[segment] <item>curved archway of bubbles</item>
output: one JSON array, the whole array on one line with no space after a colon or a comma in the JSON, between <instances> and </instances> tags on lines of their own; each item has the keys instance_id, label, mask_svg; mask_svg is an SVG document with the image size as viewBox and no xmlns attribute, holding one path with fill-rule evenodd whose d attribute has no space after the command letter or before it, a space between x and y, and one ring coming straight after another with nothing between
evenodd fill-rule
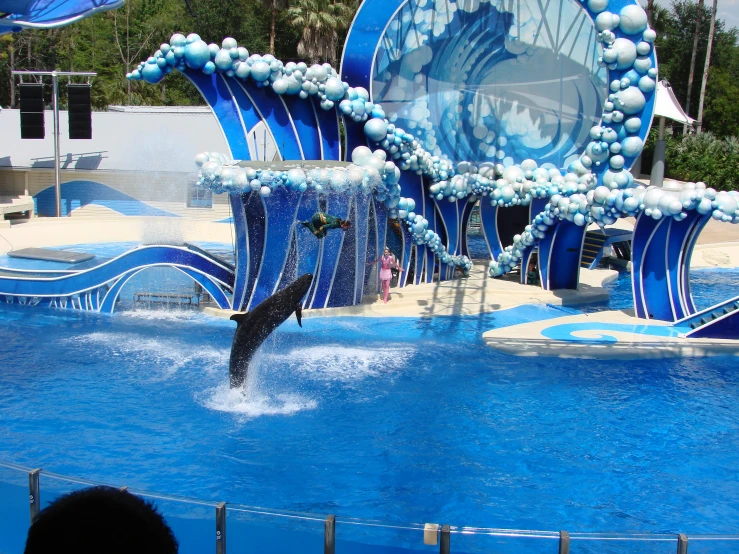
<instances>
[{"instance_id":1,"label":"curved archway of bubbles","mask_svg":"<svg viewBox=\"0 0 739 554\"><path fill-rule=\"evenodd\" d=\"M448 0L410 0L396 12L386 28L378 47L372 69L372 99L381 104L391 121L414 135L429 152L455 162L464 161L501 163L508 166L529 158L563 168L576 159L590 140L589 131L600 119L608 92L608 71L596 63L602 51L592 19L580 5L572 0L543 3L532 0L495 1L463 0L455 3Z\"/></svg>"}]
</instances>

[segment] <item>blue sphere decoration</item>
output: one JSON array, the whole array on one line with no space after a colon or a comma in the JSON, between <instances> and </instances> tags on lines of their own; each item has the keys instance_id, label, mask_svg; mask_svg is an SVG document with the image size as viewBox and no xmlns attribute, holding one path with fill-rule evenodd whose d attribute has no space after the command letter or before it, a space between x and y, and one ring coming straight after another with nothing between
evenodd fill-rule
<instances>
[{"instance_id":1,"label":"blue sphere decoration","mask_svg":"<svg viewBox=\"0 0 739 554\"><path fill-rule=\"evenodd\" d=\"M265 62L260 60L255 62L251 67L251 76L257 81L264 81L269 78L271 71L270 65ZM229 58L230 61L230 55Z\"/></svg>"},{"instance_id":2,"label":"blue sphere decoration","mask_svg":"<svg viewBox=\"0 0 739 554\"><path fill-rule=\"evenodd\" d=\"M203 73L207 75L211 75L212 74L216 71L216 67L215 65L212 61L208 61L203 68Z\"/></svg>"},{"instance_id":3,"label":"blue sphere decoration","mask_svg":"<svg viewBox=\"0 0 739 554\"><path fill-rule=\"evenodd\" d=\"M365 134L371 141L378 142L382 141L387 136L387 123L384 119L374 118L365 123L364 130Z\"/></svg>"},{"instance_id":4,"label":"blue sphere decoration","mask_svg":"<svg viewBox=\"0 0 739 554\"><path fill-rule=\"evenodd\" d=\"M141 72L143 80L151 84L155 84L161 81L165 75L161 68L156 63L152 64L146 63Z\"/></svg>"},{"instance_id":5,"label":"blue sphere decoration","mask_svg":"<svg viewBox=\"0 0 739 554\"><path fill-rule=\"evenodd\" d=\"M185 53L184 57L188 67L195 69L202 69L209 60L210 62L210 52L206 43L201 40L185 45Z\"/></svg>"},{"instance_id":6,"label":"blue sphere decoration","mask_svg":"<svg viewBox=\"0 0 739 554\"><path fill-rule=\"evenodd\" d=\"M325 91L326 97L330 100L334 101L338 101L342 99L344 95L344 88L342 83L339 79L332 77L327 80L325 84Z\"/></svg>"},{"instance_id":7,"label":"blue sphere decoration","mask_svg":"<svg viewBox=\"0 0 739 554\"><path fill-rule=\"evenodd\" d=\"M222 49L216 54L214 61L216 66L220 69L227 70L232 67L233 61L228 50Z\"/></svg>"}]
</instances>

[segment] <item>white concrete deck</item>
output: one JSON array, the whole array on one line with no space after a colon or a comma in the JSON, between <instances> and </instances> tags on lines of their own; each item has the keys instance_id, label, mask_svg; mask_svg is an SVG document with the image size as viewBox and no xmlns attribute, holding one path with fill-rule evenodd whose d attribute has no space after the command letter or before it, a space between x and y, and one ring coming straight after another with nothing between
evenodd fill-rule
<instances>
[{"instance_id":1,"label":"white concrete deck","mask_svg":"<svg viewBox=\"0 0 739 554\"><path fill-rule=\"evenodd\" d=\"M665 321L637 319L630 311L611 311L569 316L490 330L483 334L483 339L487 345L496 350L516 356L545 356L567 358L600 359L640 359L696 357L726 354L739 355L739 340L693 339L659 335L671 325Z\"/></svg>"}]
</instances>

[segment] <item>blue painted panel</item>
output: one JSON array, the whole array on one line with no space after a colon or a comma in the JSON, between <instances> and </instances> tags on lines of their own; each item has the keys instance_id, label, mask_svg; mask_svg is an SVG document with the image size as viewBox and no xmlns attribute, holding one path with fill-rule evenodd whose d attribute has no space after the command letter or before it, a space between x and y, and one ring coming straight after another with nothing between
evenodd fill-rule
<instances>
[{"instance_id":1,"label":"blue painted panel","mask_svg":"<svg viewBox=\"0 0 739 554\"><path fill-rule=\"evenodd\" d=\"M375 260L380 257L379 250L379 238L380 234L377 225L377 217L375 208L376 202L371 200L369 205L368 220L368 235L366 245L365 261L370 262ZM373 266L369 265L365 265L364 269L363 288L362 293L374 294L377 290L377 283L370 283L372 275Z\"/></svg>"},{"instance_id":2,"label":"blue painted panel","mask_svg":"<svg viewBox=\"0 0 739 554\"><path fill-rule=\"evenodd\" d=\"M101 183L85 180L75 180L60 184L62 216L68 216L73 209L90 205L97 205L105 207L127 216L148 216L179 217L175 214L153 207L133 197ZM56 216L56 192L53 186L43 190L34 196L35 204L35 210L39 216Z\"/></svg>"},{"instance_id":3,"label":"blue painted panel","mask_svg":"<svg viewBox=\"0 0 739 554\"><path fill-rule=\"evenodd\" d=\"M280 152L283 160L299 160L304 158L301 152L300 145L286 108L281 99L270 87L259 87L241 84L248 94L272 133L277 148Z\"/></svg>"},{"instance_id":4,"label":"blue painted panel","mask_svg":"<svg viewBox=\"0 0 739 554\"><path fill-rule=\"evenodd\" d=\"M309 272L314 275L313 287L317 281L318 266L322 242L313 235L310 230L300 224L296 224L295 231L295 236L297 251L297 275L299 276ZM303 194L297 214L296 221L308 221L316 211L319 211L318 195L314 190L310 189ZM304 299L304 306L309 306L312 295L311 289Z\"/></svg>"},{"instance_id":5,"label":"blue painted panel","mask_svg":"<svg viewBox=\"0 0 739 554\"><path fill-rule=\"evenodd\" d=\"M676 321L675 316L672 311L667 284L666 251L671 219L663 219L658 222L654 232L646 246L641 266L641 279L643 284L644 300L646 306L648 318L669 321Z\"/></svg>"},{"instance_id":6,"label":"blue painted panel","mask_svg":"<svg viewBox=\"0 0 739 554\"><path fill-rule=\"evenodd\" d=\"M339 122L336 110L334 109L326 111L321 108L319 103L315 98L311 98L311 103L319 125L319 129L321 137L322 153L322 159L327 160L341 160L342 158L340 139Z\"/></svg>"},{"instance_id":7,"label":"blue painted panel","mask_svg":"<svg viewBox=\"0 0 739 554\"><path fill-rule=\"evenodd\" d=\"M579 227L570 221L558 221L551 229L545 238L539 240L539 263L542 286L545 290L568 289L577 289L582 242L585 231L585 227Z\"/></svg>"},{"instance_id":8,"label":"blue painted panel","mask_svg":"<svg viewBox=\"0 0 739 554\"><path fill-rule=\"evenodd\" d=\"M262 121L262 120L252 101L248 96L239 82L232 78L226 78L234 98L237 102L238 108L245 126L245 133L248 135L253 128ZM241 159L247 160L251 159L251 155L249 154L244 158ZM247 143L248 145L248 136Z\"/></svg>"},{"instance_id":9,"label":"blue painted panel","mask_svg":"<svg viewBox=\"0 0 739 554\"><path fill-rule=\"evenodd\" d=\"M670 292L671 301L677 319L681 319L691 314L686 309L686 305L683 296L683 265L687 262L684 258L697 220L702 217L696 211L689 211L685 219L679 222L671 220L670 235L667 246L668 283Z\"/></svg>"},{"instance_id":10,"label":"blue painted panel","mask_svg":"<svg viewBox=\"0 0 739 554\"><path fill-rule=\"evenodd\" d=\"M657 224L655 220L642 214L637 217L632 236L632 288L634 299L634 307L636 316L639 318L647 319L647 311L644 298L644 289L641 277L643 262L646 255L646 250L649 239Z\"/></svg>"},{"instance_id":11,"label":"blue painted panel","mask_svg":"<svg viewBox=\"0 0 739 554\"><path fill-rule=\"evenodd\" d=\"M260 270L248 306L249 311L271 296L277 289L289 250L290 244L302 193L281 187L274 190L268 197L262 198L266 215L264 223L265 231L264 254L262 258Z\"/></svg>"},{"instance_id":12,"label":"blue painted panel","mask_svg":"<svg viewBox=\"0 0 739 554\"><path fill-rule=\"evenodd\" d=\"M458 254L460 238L459 211L458 202L450 202L445 199L439 202L433 200L442 218L445 225L446 235L446 244L447 251L451 254ZM441 268L440 273L440 280L445 280L453 277L454 265L440 264Z\"/></svg>"},{"instance_id":13,"label":"blue painted panel","mask_svg":"<svg viewBox=\"0 0 739 554\"><path fill-rule=\"evenodd\" d=\"M339 229L335 229L328 232L327 236L322 239L322 249L319 272L311 304L311 308L322 308L326 307L329 295L335 274L344 236L344 232ZM331 215L345 219L349 216L352 196L348 194L334 195L326 200L327 205L326 209Z\"/></svg>"},{"instance_id":14,"label":"blue painted panel","mask_svg":"<svg viewBox=\"0 0 739 554\"><path fill-rule=\"evenodd\" d=\"M104 313L113 313L115 305L121 290L132 276L133 276L140 270L134 270L120 275L118 279L109 289L104 296L99 310Z\"/></svg>"},{"instance_id":15,"label":"blue painted panel","mask_svg":"<svg viewBox=\"0 0 739 554\"><path fill-rule=\"evenodd\" d=\"M229 199L233 216L233 221L235 233L236 255L234 293L233 291L232 309L238 311L243 311L248 298L247 287L249 271L249 243L247 233L247 228L244 201L249 196L238 193L229 193Z\"/></svg>"},{"instance_id":16,"label":"blue painted panel","mask_svg":"<svg viewBox=\"0 0 739 554\"><path fill-rule=\"evenodd\" d=\"M357 228L364 225L366 218L358 225L356 207L356 197L351 200L351 206L348 217L352 225L344 234L337 269L334 276L326 307L336 307L350 305L354 303L356 284L358 271L357 262Z\"/></svg>"},{"instance_id":17,"label":"blue painted panel","mask_svg":"<svg viewBox=\"0 0 739 554\"><path fill-rule=\"evenodd\" d=\"M243 198L246 227L246 236L249 259L246 281L244 288L246 292L245 301L243 309L249 304L259 272L261 266L264 253L266 218L264 207L259 194L249 194Z\"/></svg>"},{"instance_id":18,"label":"blue painted panel","mask_svg":"<svg viewBox=\"0 0 739 554\"><path fill-rule=\"evenodd\" d=\"M224 293L220 286L219 286L206 276L188 269L186 268L180 268L181 271L190 277L202 287L213 299L221 309L230 309L230 303L228 298Z\"/></svg>"},{"instance_id":19,"label":"blue painted panel","mask_svg":"<svg viewBox=\"0 0 739 554\"><path fill-rule=\"evenodd\" d=\"M497 231L497 214L499 209L497 205L493 206L487 197L481 199L480 205L481 229L490 253L491 259L496 259L503 251Z\"/></svg>"},{"instance_id":20,"label":"blue painted panel","mask_svg":"<svg viewBox=\"0 0 739 554\"><path fill-rule=\"evenodd\" d=\"M363 287L365 271L365 263L369 259L367 254L368 248L369 224L370 220L369 215L370 206L372 199L372 195L365 195L359 194L355 196L356 206L356 222L352 221L356 232L356 251L355 292L352 304L357 304L361 302L362 298Z\"/></svg>"},{"instance_id":21,"label":"blue painted panel","mask_svg":"<svg viewBox=\"0 0 739 554\"><path fill-rule=\"evenodd\" d=\"M680 269L682 286L681 294L689 313L696 313L696 308L691 294L690 281L690 263L693 251L701 232L712 216L708 214L696 220L692 228L686 244L682 265Z\"/></svg>"},{"instance_id":22,"label":"blue painted panel","mask_svg":"<svg viewBox=\"0 0 739 554\"><path fill-rule=\"evenodd\" d=\"M194 269L212 277L230 288L233 284L233 273L209 259L197 253L184 248L167 246L147 246L132 250L114 259L88 270L66 276L51 278L34 277L36 278L0 277L0 294L23 296L68 296L96 288L132 271L154 265L170 265Z\"/></svg>"},{"instance_id":23,"label":"blue painted panel","mask_svg":"<svg viewBox=\"0 0 739 554\"><path fill-rule=\"evenodd\" d=\"M736 340L739 336L739 310L737 310L722 319L707 323L690 334L690 338L702 338L725 339Z\"/></svg>"},{"instance_id":24,"label":"blue painted panel","mask_svg":"<svg viewBox=\"0 0 739 554\"><path fill-rule=\"evenodd\" d=\"M282 95L282 99L287 107L291 117L301 145L305 160L318 160L322 159L321 140L318 130L318 122L311 101L296 96L286 95Z\"/></svg>"},{"instance_id":25,"label":"blue painted panel","mask_svg":"<svg viewBox=\"0 0 739 554\"><path fill-rule=\"evenodd\" d=\"M239 112L235 102L224 82L222 77L218 74L206 75L199 70L185 69L182 73L192 81L212 108L231 150L231 156L235 159L249 159L249 151L243 126L239 117Z\"/></svg>"},{"instance_id":26,"label":"blue painted panel","mask_svg":"<svg viewBox=\"0 0 739 554\"><path fill-rule=\"evenodd\" d=\"M406 0L365 0L356 15L346 39L345 48L342 60L341 72L342 80L352 84L352 86L361 86L370 89L370 72L372 68L372 63L379 41L392 14L403 4Z\"/></svg>"},{"instance_id":27,"label":"blue painted panel","mask_svg":"<svg viewBox=\"0 0 739 554\"><path fill-rule=\"evenodd\" d=\"M344 161L351 161L351 155L354 149L360 146L370 146L364 133L362 123L355 123L349 118L341 116L344 126L344 138L345 142L344 147Z\"/></svg>"}]
</instances>

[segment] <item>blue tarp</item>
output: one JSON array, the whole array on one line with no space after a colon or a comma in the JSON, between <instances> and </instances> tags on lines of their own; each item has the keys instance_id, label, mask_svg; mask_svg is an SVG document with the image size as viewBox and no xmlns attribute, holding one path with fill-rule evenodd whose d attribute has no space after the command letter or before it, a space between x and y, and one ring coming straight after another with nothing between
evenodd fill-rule
<instances>
[{"instance_id":1,"label":"blue tarp","mask_svg":"<svg viewBox=\"0 0 739 554\"><path fill-rule=\"evenodd\" d=\"M122 6L125 0L0 0L0 34L11 32L17 32L29 28L50 28L63 26L99 12L116 8Z\"/></svg>"}]
</instances>

